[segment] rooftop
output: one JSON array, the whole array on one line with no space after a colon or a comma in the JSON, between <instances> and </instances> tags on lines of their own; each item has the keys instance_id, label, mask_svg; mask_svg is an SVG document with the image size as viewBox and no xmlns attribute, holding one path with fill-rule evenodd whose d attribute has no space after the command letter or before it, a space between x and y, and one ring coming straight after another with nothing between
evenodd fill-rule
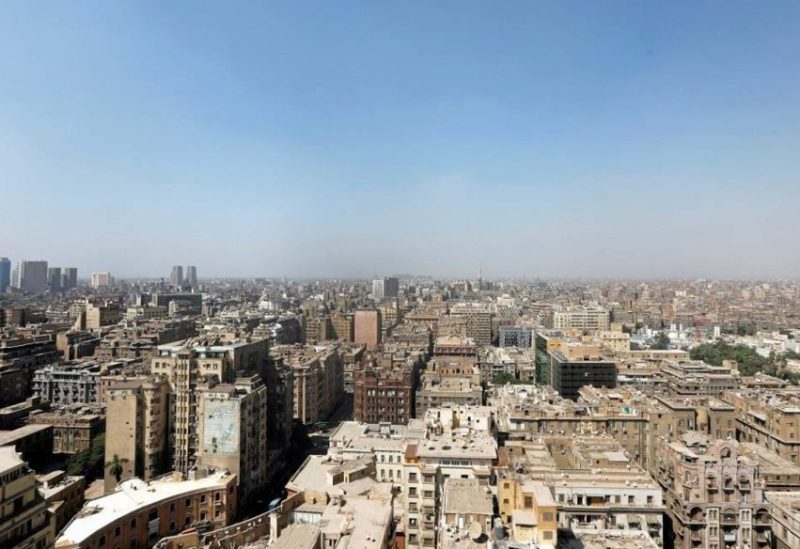
<instances>
[{"instance_id":1,"label":"rooftop","mask_svg":"<svg viewBox=\"0 0 800 549\"><path fill-rule=\"evenodd\" d=\"M60 534L57 545L80 544L96 532L107 527L117 520L129 514L164 501L217 487L224 489L233 475L225 471L218 471L208 476L195 480L178 480L171 477L149 482L136 478L122 482L114 492L86 503L82 509Z\"/></svg>"}]
</instances>

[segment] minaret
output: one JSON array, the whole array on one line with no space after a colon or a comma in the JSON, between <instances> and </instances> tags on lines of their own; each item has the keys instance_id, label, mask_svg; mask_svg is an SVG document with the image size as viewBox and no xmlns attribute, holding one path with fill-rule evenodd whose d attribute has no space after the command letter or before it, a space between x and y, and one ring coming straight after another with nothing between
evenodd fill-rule
<instances>
[{"instance_id":1,"label":"minaret","mask_svg":"<svg viewBox=\"0 0 800 549\"><path fill-rule=\"evenodd\" d=\"M482 266L483 265L479 264L479 268L478 285L478 290L481 291L483 290L483 285L482 270Z\"/></svg>"}]
</instances>

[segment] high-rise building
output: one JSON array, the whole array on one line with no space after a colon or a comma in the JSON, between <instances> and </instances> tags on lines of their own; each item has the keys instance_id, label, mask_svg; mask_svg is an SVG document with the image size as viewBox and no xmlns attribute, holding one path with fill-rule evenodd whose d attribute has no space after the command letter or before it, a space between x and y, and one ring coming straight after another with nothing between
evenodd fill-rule
<instances>
[{"instance_id":1,"label":"high-rise building","mask_svg":"<svg viewBox=\"0 0 800 549\"><path fill-rule=\"evenodd\" d=\"M357 310L354 316L354 342L365 345L370 348L374 348L381 343L381 314L379 310Z\"/></svg>"},{"instance_id":2,"label":"high-rise building","mask_svg":"<svg viewBox=\"0 0 800 549\"><path fill-rule=\"evenodd\" d=\"M62 290L67 291L73 289L77 287L77 283L78 273L77 268L71 267L64 267L62 273Z\"/></svg>"},{"instance_id":3,"label":"high-rise building","mask_svg":"<svg viewBox=\"0 0 800 549\"><path fill-rule=\"evenodd\" d=\"M170 285L178 287L182 287L184 282L183 270L183 266L177 265L172 267L170 278Z\"/></svg>"},{"instance_id":4,"label":"high-rise building","mask_svg":"<svg viewBox=\"0 0 800 549\"><path fill-rule=\"evenodd\" d=\"M166 470L167 462L167 433L169 402L169 385L165 379L138 378L118 382L106 390L106 419L108 426L105 442L105 462L110 465L106 467L104 486L107 493L113 491L119 482L136 476L146 481L158 476Z\"/></svg>"},{"instance_id":5,"label":"high-rise building","mask_svg":"<svg viewBox=\"0 0 800 549\"><path fill-rule=\"evenodd\" d=\"M249 342L239 341L228 343L203 339L190 339L158 346L151 361L151 374L167 376L171 389L170 422L171 432L170 443L174 469L185 474L195 465L198 451L198 395L197 386L205 378L214 376L222 383L232 383L236 377L265 371L269 353L266 339Z\"/></svg>"},{"instance_id":6,"label":"high-rise building","mask_svg":"<svg viewBox=\"0 0 800 549\"><path fill-rule=\"evenodd\" d=\"M239 486L239 500L249 500L251 495L263 489L266 483L268 458L267 447L267 389L259 374L244 378L239 378L232 384L210 384L199 390L198 400L198 465L227 470L236 475Z\"/></svg>"},{"instance_id":7,"label":"high-rise building","mask_svg":"<svg viewBox=\"0 0 800 549\"><path fill-rule=\"evenodd\" d=\"M112 286L113 282L113 278L109 272L96 272L91 274L91 286L96 289L108 287Z\"/></svg>"},{"instance_id":8,"label":"high-rise building","mask_svg":"<svg viewBox=\"0 0 800 549\"><path fill-rule=\"evenodd\" d=\"M196 266L190 265L186 267L186 273L185 284L193 288L197 286L197 271Z\"/></svg>"},{"instance_id":9,"label":"high-rise building","mask_svg":"<svg viewBox=\"0 0 800 549\"><path fill-rule=\"evenodd\" d=\"M397 297L399 292L399 280L394 277L383 277L385 278L373 280L372 291L373 297L376 301L387 297Z\"/></svg>"},{"instance_id":10,"label":"high-rise building","mask_svg":"<svg viewBox=\"0 0 800 549\"><path fill-rule=\"evenodd\" d=\"M47 282L48 262L43 260L35 261L22 260L17 265L15 270L14 283L15 287L23 291L33 293L39 293L44 292L47 288Z\"/></svg>"},{"instance_id":11,"label":"high-rise building","mask_svg":"<svg viewBox=\"0 0 800 549\"><path fill-rule=\"evenodd\" d=\"M4 293L11 284L11 263L9 259L3 256L0 260L0 294Z\"/></svg>"},{"instance_id":12,"label":"high-rise building","mask_svg":"<svg viewBox=\"0 0 800 549\"><path fill-rule=\"evenodd\" d=\"M60 267L50 267L47 271L48 289L52 292L56 292L61 291L62 287L62 272Z\"/></svg>"}]
</instances>

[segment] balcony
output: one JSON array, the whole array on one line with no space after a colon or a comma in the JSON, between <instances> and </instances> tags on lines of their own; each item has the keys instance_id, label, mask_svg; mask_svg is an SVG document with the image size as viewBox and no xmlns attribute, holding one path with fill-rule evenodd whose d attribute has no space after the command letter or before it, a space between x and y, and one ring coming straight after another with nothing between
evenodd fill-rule
<instances>
[{"instance_id":1,"label":"balcony","mask_svg":"<svg viewBox=\"0 0 800 549\"><path fill-rule=\"evenodd\" d=\"M759 545L768 545L770 544L770 540L768 535L766 531L760 531L756 533L756 543Z\"/></svg>"},{"instance_id":2,"label":"balcony","mask_svg":"<svg viewBox=\"0 0 800 549\"><path fill-rule=\"evenodd\" d=\"M732 532L728 532L724 534L723 539L726 544L735 544L736 542L736 532L734 531Z\"/></svg>"}]
</instances>

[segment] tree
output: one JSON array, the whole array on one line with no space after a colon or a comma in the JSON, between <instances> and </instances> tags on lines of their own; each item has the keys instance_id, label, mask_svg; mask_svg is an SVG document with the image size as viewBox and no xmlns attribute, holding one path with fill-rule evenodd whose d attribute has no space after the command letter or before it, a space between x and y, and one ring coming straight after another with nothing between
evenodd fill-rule
<instances>
[{"instance_id":1,"label":"tree","mask_svg":"<svg viewBox=\"0 0 800 549\"><path fill-rule=\"evenodd\" d=\"M68 458L66 462L66 470L69 475L84 476L90 481L103 475L103 469L105 446L105 438L104 434L100 434L91 441L90 448L77 452Z\"/></svg>"},{"instance_id":2,"label":"tree","mask_svg":"<svg viewBox=\"0 0 800 549\"><path fill-rule=\"evenodd\" d=\"M106 468L108 468L109 472L115 479L118 485L121 481L122 475L124 471L123 464L128 462L129 460L125 459L121 459L117 454L114 454L112 461L106 464Z\"/></svg>"},{"instance_id":3,"label":"tree","mask_svg":"<svg viewBox=\"0 0 800 549\"><path fill-rule=\"evenodd\" d=\"M670 338L663 332L659 332L655 339L654 343L650 345L650 349L657 350L665 350L669 349L670 342Z\"/></svg>"}]
</instances>

